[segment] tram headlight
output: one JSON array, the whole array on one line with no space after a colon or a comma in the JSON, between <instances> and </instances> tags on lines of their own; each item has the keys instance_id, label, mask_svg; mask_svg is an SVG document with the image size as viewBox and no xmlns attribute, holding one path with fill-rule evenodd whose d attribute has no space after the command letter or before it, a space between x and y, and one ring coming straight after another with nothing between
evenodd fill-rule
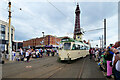
<instances>
[{"instance_id":1,"label":"tram headlight","mask_svg":"<svg viewBox=\"0 0 120 80\"><path fill-rule=\"evenodd\" d=\"M61 55L59 52L59 57Z\"/></svg>"},{"instance_id":2,"label":"tram headlight","mask_svg":"<svg viewBox=\"0 0 120 80\"><path fill-rule=\"evenodd\" d=\"M70 56L70 53L68 53L67 56Z\"/></svg>"}]
</instances>

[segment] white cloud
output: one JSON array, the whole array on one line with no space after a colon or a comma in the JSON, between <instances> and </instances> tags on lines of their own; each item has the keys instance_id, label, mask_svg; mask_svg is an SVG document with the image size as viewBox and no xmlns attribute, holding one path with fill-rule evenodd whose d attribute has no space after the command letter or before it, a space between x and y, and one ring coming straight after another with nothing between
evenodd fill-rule
<instances>
[{"instance_id":1,"label":"white cloud","mask_svg":"<svg viewBox=\"0 0 120 80\"><path fill-rule=\"evenodd\" d=\"M116 43L114 42L118 41L118 14L115 14L115 15L107 19L107 27L111 28L108 30L107 28L107 45L109 45L111 43Z\"/></svg>"},{"instance_id":2,"label":"white cloud","mask_svg":"<svg viewBox=\"0 0 120 80\"><path fill-rule=\"evenodd\" d=\"M34 2L28 2L21 0L16 0L18 1L12 0L12 10L15 12L12 12L12 24L15 28L15 39L18 40L25 40L37 37L41 37L44 30L46 36L48 34L59 36L67 36L66 32L67 33L73 33L74 29L75 17L75 10L76 6L74 2L65 2L67 3L62 2L58 3L59 2L53 2L54 5L66 15L63 15L57 10L47 2L38 2L40 3ZM106 18L107 20L107 27L109 27L107 31L107 45L112 42L114 43L116 41L116 34L117 28L116 29L115 26L117 27L117 23L118 25L117 18L117 7L116 5L117 3L95 3L80 3L81 15L81 21L80 23L82 28L87 31L88 30L96 29L99 28L103 27L103 19ZM99 37L102 36L103 32L102 30L98 30L96 31L90 32L86 32L86 33L83 38L86 40L90 39L94 41L93 42L94 45L99 44ZM0 14L0 19L5 20L6 20L8 16L8 12L3 11L3 14ZM0 11L1 13L1 9L5 7L7 8L8 4L5 4L4 2L3 6L0 6ZM73 35L68 35L71 37L73 37ZM22 8L22 10L21 11L18 9ZM90 4L88 5L86 7L86 4ZM111 9L115 9L113 10L111 12ZM103 14L104 12L105 14L105 15ZM104 8L105 10L102 9ZM110 5L112 6L109 6Z\"/></svg>"}]
</instances>

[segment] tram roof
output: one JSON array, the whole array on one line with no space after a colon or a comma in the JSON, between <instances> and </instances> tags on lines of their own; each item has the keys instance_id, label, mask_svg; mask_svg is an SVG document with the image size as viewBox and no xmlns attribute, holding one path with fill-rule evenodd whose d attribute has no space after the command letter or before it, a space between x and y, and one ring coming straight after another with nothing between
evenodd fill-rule
<instances>
[{"instance_id":1,"label":"tram roof","mask_svg":"<svg viewBox=\"0 0 120 80\"><path fill-rule=\"evenodd\" d=\"M63 38L61 42L75 42L77 44L84 45L89 47L89 45L85 43L75 40L71 38Z\"/></svg>"},{"instance_id":2,"label":"tram roof","mask_svg":"<svg viewBox=\"0 0 120 80\"><path fill-rule=\"evenodd\" d=\"M71 38L64 38L60 41L63 42L74 42L77 41Z\"/></svg>"},{"instance_id":3,"label":"tram roof","mask_svg":"<svg viewBox=\"0 0 120 80\"><path fill-rule=\"evenodd\" d=\"M90 47L88 44L84 43L83 43L85 46Z\"/></svg>"}]
</instances>

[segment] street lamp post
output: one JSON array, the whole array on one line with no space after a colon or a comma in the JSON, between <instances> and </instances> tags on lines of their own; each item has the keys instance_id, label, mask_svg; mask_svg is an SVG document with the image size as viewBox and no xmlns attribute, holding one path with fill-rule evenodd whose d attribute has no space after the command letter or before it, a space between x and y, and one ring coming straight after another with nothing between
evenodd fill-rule
<instances>
[{"instance_id":1,"label":"street lamp post","mask_svg":"<svg viewBox=\"0 0 120 80\"><path fill-rule=\"evenodd\" d=\"M9 1L8 5L9 3L9 12L8 10L9 14L9 42L8 46L9 58L10 62L12 59L12 52L11 54L12 48L11 35L11 2Z\"/></svg>"},{"instance_id":2,"label":"street lamp post","mask_svg":"<svg viewBox=\"0 0 120 80\"><path fill-rule=\"evenodd\" d=\"M43 36L43 47L44 45L44 32L42 32Z\"/></svg>"},{"instance_id":3,"label":"street lamp post","mask_svg":"<svg viewBox=\"0 0 120 80\"><path fill-rule=\"evenodd\" d=\"M99 37L100 41L100 49L101 47L101 37Z\"/></svg>"},{"instance_id":4,"label":"street lamp post","mask_svg":"<svg viewBox=\"0 0 120 80\"><path fill-rule=\"evenodd\" d=\"M106 48L106 19L104 19L104 48Z\"/></svg>"},{"instance_id":5,"label":"street lamp post","mask_svg":"<svg viewBox=\"0 0 120 80\"><path fill-rule=\"evenodd\" d=\"M56 47L56 35L55 37L55 49Z\"/></svg>"},{"instance_id":6,"label":"street lamp post","mask_svg":"<svg viewBox=\"0 0 120 80\"><path fill-rule=\"evenodd\" d=\"M102 50L103 48L103 34L102 36Z\"/></svg>"}]
</instances>

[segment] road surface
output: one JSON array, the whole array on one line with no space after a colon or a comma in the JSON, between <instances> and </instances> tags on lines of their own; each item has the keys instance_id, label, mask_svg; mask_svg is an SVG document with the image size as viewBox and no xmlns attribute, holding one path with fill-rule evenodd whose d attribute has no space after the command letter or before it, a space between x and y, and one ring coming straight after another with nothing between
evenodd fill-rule
<instances>
[{"instance_id":1,"label":"road surface","mask_svg":"<svg viewBox=\"0 0 120 80\"><path fill-rule=\"evenodd\" d=\"M90 78L106 80L106 79L103 74L94 60L89 60L89 57L83 58L73 61L72 62L71 64L67 64L66 62L58 62L57 57L53 57L52 56L48 57L44 57L39 59L33 60L28 63L29 62L22 62L8 63L4 64L2 68L3 72L1 73L3 73L2 77L4 78L2 79L7 78L31 78L29 79L34 78L32 79L37 78L48 78L46 79L55 78L77 78L75 79L80 78Z\"/></svg>"}]
</instances>

